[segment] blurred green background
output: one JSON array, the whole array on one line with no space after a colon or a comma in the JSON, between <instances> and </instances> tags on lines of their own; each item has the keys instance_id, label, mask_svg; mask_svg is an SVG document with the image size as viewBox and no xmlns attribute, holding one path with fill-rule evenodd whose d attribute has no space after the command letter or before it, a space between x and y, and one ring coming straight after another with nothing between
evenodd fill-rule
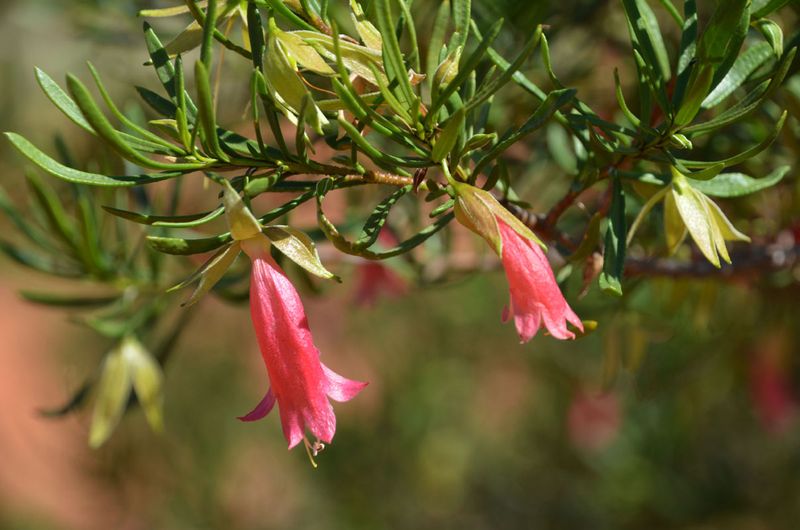
<instances>
[{"instance_id":1,"label":"blurred green background","mask_svg":"<svg viewBox=\"0 0 800 530\"><path fill-rule=\"evenodd\" d=\"M397 297L384 297L368 308L354 303L354 286L363 270L343 267L346 283L325 290L324 296L303 292L312 330L328 365L346 376L372 383L355 401L337 406L338 428L334 444L323 452L313 470L301 448L287 454L276 413L253 425L235 420L261 397L267 383L245 308L210 300L203 304L167 368L166 435L151 435L139 410L128 415L108 445L93 453L85 448L87 414L45 421L35 411L62 403L90 372L108 347L57 311L24 305L13 292L19 287L49 288L55 282L3 260L0 296L4 315L0 330L0 529L275 529L532 528L581 529L800 529L800 427L797 420L800 268L735 280L652 278L631 281L624 298L613 301L593 290L579 301L580 278L569 281L568 298L581 318L600 321L597 332L575 342L558 342L541 335L525 346L519 345L512 325L499 323L508 290L501 273L478 275ZM135 12L164 3L122 0L70 1L4 0L0 5L0 117L1 129L19 131L50 151L57 132L80 157L97 157L96 144L59 114L35 86L34 64L59 81L68 70L86 75L83 62L91 58L121 102L135 103L136 94L126 84L153 85ZM476 6L479 21L505 16L510 22L501 46L508 51L537 23L549 23L555 68L600 113L614 109L612 67L631 68L618 2L575 0L514 2L486 0ZM749 198L745 208L765 214L752 231L800 239L796 169L779 188ZM531 191L533 205L545 210L568 182L538 141L518 159L518 168L561 183ZM0 145L0 183L15 197L24 197L23 162L4 140ZM500 114L511 117L526 100L510 95ZM790 8L780 21L788 35L799 19ZM787 144L780 154L797 165L797 155ZM242 106L236 101L227 120L239 119ZM420 21L435 2L419 2ZM3 238L15 239L3 220Z\"/></svg>"}]
</instances>

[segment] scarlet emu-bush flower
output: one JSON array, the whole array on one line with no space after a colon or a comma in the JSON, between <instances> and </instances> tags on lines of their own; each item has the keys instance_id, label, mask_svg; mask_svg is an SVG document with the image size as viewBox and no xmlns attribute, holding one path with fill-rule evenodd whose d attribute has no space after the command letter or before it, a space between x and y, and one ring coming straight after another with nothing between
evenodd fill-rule
<instances>
[{"instance_id":1,"label":"scarlet emu-bush flower","mask_svg":"<svg viewBox=\"0 0 800 530\"><path fill-rule=\"evenodd\" d=\"M455 187L458 195L455 210L459 222L485 239L502 260L510 290L510 304L504 313L504 321L513 315L517 331L522 342L527 342L536 335L542 323L553 337L560 339L571 339L576 336L567 327L567 321L583 332L582 321L569 306L560 291L551 268L536 236L514 216L499 204L490 193L466 184L456 183Z\"/></svg>"},{"instance_id":2,"label":"scarlet emu-bush flower","mask_svg":"<svg viewBox=\"0 0 800 530\"><path fill-rule=\"evenodd\" d=\"M252 412L239 419L253 421L267 416L277 400L284 433L291 449L303 440L306 427L319 440L330 444L335 433L336 419L329 398L342 402L350 400L365 387L366 383L349 380L332 371L320 361L320 353L314 344L302 303L297 292L285 274L270 256L266 237L262 236L241 242L242 248L250 257L252 264L250 295L250 311L258 342L269 376L271 387L262 401Z\"/></svg>"},{"instance_id":3,"label":"scarlet emu-bush flower","mask_svg":"<svg viewBox=\"0 0 800 530\"><path fill-rule=\"evenodd\" d=\"M220 269L226 268L233 260L228 256L244 251L251 260L250 308L252 321L271 385L265 396L255 409L239 419L246 421L254 421L265 417L277 402L284 434L291 449L305 439L306 429L321 442L330 443L335 435L336 420L329 398L340 402L352 399L367 384L344 378L321 363L319 351L314 344L304 309L298 293L283 271L270 255L270 245L274 245L288 257L310 272L326 278L335 277L321 265L312 241L305 234L286 226L262 227L242 201L237 192L226 181L224 199L226 212L234 243L210 261L211 265L205 269L205 285L201 279L201 288L207 290L221 275Z\"/></svg>"}]
</instances>

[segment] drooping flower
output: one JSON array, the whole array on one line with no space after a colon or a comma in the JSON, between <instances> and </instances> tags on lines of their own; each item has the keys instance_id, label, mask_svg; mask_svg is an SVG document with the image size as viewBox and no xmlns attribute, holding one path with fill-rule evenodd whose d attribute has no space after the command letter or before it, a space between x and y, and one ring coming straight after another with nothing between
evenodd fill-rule
<instances>
[{"instance_id":1,"label":"drooping flower","mask_svg":"<svg viewBox=\"0 0 800 530\"><path fill-rule=\"evenodd\" d=\"M504 313L504 321L512 315L521 341L526 342L535 336L543 323L550 334L559 339L571 339L576 336L567 327L567 321L583 332L583 323L568 305L557 284L555 277L538 239L528 228L509 212L488 192L463 183L456 183L457 196L455 211L459 222L485 239L502 260L510 290L510 305Z\"/></svg>"},{"instance_id":2,"label":"drooping flower","mask_svg":"<svg viewBox=\"0 0 800 530\"><path fill-rule=\"evenodd\" d=\"M404 294L407 288L405 281L395 272L390 268L383 264L372 261L366 261L358 265L357 278L357 284L355 292L355 303L361 306L368 307L374 305L382 293L386 293L390 295L397 296Z\"/></svg>"},{"instance_id":3,"label":"drooping flower","mask_svg":"<svg viewBox=\"0 0 800 530\"><path fill-rule=\"evenodd\" d=\"M779 434L785 431L796 419L798 404L792 388L792 382L785 366L786 349L784 340L778 333L758 342L757 350L753 353L749 365L750 390L755 411L764 428L771 433Z\"/></svg>"},{"instance_id":4,"label":"drooping flower","mask_svg":"<svg viewBox=\"0 0 800 530\"><path fill-rule=\"evenodd\" d=\"M336 420L329 398L341 402L350 400L368 384L346 379L322 364L319 351L314 344L300 296L283 271L270 255L270 244L274 246L290 259L307 271L323 278L336 278L321 263L312 241L306 234L287 226L262 226L227 180L221 180L224 190L223 201L233 243L218 252L177 288L199 281L198 286L186 304L191 304L211 290L242 250L250 257L252 265L250 292L251 316L270 381L271 387L255 409L239 419L252 422L265 417L278 404L283 430L291 450L302 440L310 448L305 436L306 429L321 442L330 443L335 433Z\"/></svg>"},{"instance_id":5,"label":"drooping flower","mask_svg":"<svg viewBox=\"0 0 800 530\"><path fill-rule=\"evenodd\" d=\"M332 371L321 362L319 351L314 344L302 303L296 290L284 273L270 255L267 238L257 237L240 242L252 262L250 297L250 310L260 349L270 378L271 386L265 397L253 411L239 419L253 421L265 417L277 402L279 406L282 427L290 449L303 440L306 428L322 442L330 443L335 433L336 420L329 398L342 402L350 400L365 387L366 383L349 380Z\"/></svg>"},{"instance_id":6,"label":"drooping flower","mask_svg":"<svg viewBox=\"0 0 800 530\"><path fill-rule=\"evenodd\" d=\"M392 269L383 263L364 259L357 267L356 274L357 282L354 299L357 305L368 307L374 305L381 293L385 293L394 296L404 295L408 288L406 280ZM387 247L394 247L399 241L385 228L379 233L378 242Z\"/></svg>"},{"instance_id":7,"label":"drooping flower","mask_svg":"<svg viewBox=\"0 0 800 530\"><path fill-rule=\"evenodd\" d=\"M720 267L720 258L726 262L732 263L726 245L726 241L740 241L749 242L750 238L735 228L716 203L707 196L693 187L685 176L673 168L672 184L664 200L664 220L668 246L673 252L689 233L706 259L716 267Z\"/></svg>"},{"instance_id":8,"label":"drooping flower","mask_svg":"<svg viewBox=\"0 0 800 530\"><path fill-rule=\"evenodd\" d=\"M567 427L569 440L577 448L597 452L604 450L612 443L618 434L622 423L622 414L619 400L616 394L612 392L598 394L582 388L576 392L569 407L567 415Z\"/></svg>"},{"instance_id":9,"label":"drooping flower","mask_svg":"<svg viewBox=\"0 0 800 530\"><path fill-rule=\"evenodd\" d=\"M533 338L543 322L552 336L559 339L571 339L576 336L566 328L568 321L583 332L583 326L581 320L568 305L557 284L552 270L547 259L539 245L522 236L498 217L497 221L503 242L502 260L510 288L510 307L508 313L513 315L521 341L526 342Z\"/></svg>"}]
</instances>

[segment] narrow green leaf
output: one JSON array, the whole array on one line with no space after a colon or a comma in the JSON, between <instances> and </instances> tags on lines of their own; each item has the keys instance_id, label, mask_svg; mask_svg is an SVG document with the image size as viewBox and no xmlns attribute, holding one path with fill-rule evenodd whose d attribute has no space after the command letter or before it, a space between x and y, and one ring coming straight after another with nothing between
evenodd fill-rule
<instances>
[{"instance_id":1,"label":"narrow green leaf","mask_svg":"<svg viewBox=\"0 0 800 530\"><path fill-rule=\"evenodd\" d=\"M718 176L725 167L725 163L718 163L708 167L698 172L686 174L686 176L698 181L705 181L710 180Z\"/></svg>"},{"instance_id":2,"label":"narrow green leaf","mask_svg":"<svg viewBox=\"0 0 800 530\"><path fill-rule=\"evenodd\" d=\"M73 122L90 133L95 134L93 128L86 120L78 107L75 103L60 87L53 79L40 69L36 67L35 72L37 81L41 88L54 105L66 115Z\"/></svg>"},{"instance_id":3,"label":"narrow green leaf","mask_svg":"<svg viewBox=\"0 0 800 530\"><path fill-rule=\"evenodd\" d=\"M375 260L388 259L408 252L422 244L449 224L455 218L452 212L440 217L437 221L395 247L384 252L376 252L361 248L341 235L335 225L328 219L323 210L322 204L326 193L337 185L330 177L318 182L315 194L317 205L317 218L321 230L337 249L345 253L362 257L366 259Z\"/></svg>"},{"instance_id":4,"label":"narrow green leaf","mask_svg":"<svg viewBox=\"0 0 800 530\"><path fill-rule=\"evenodd\" d=\"M51 275L69 278L85 278L85 272L72 264L62 260L58 260L49 254L45 255L36 254L26 249L20 248L5 241L0 240L0 249L5 255L19 264L34 270Z\"/></svg>"},{"instance_id":5,"label":"narrow green leaf","mask_svg":"<svg viewBox=\"0 0 800 530\"><path fill-rule=\"evenodd\" d=\"M176 227L197 226L189 223L195 223L202 224L210 221L222 215L224 211L221 207L214 210L191 215L177 216L165 216L139 213L115 208L108 206L101 206L104 210L113 215L139 224L172 227Z\"/></svg>"},{"instance_id":6,"label":"narrow green leaf","mask_svg":"<svg viewBox=\"0 0 800 530\"><path fill-rule=\"evenodd\" d=\"M658 67L657 73L662 82L669 80L671 76L669 59L658 22L656 17L646 0L623 0L623 5L631 28L634 33L636 40L649 63Z\"/></svg>"},{"instance_id":7,"label":"narrow green leaf","mask_svg":"<svg viewBox=\"0 0 800 530\"><path fill-rule=\"evenodd\" d=\"M771 46L776 57L780 58L783 52L784 44L784 39L781 27L774 21L767 19L762 19L755 22L755 26L762 34L767 42Z\"/></svg>"},{"instance_id":8,"label":"narrow green leaf","mask_svg":"<svg viewBox=\"0 0 800 530\"><path fill-rule=\"evenodd\" d=\"M52 409L40 409L39 412L44 418L60 418L78 410L85 405L90 394L94 383L93 378L90 378L73 394L65 404Z\"/></svg>"},{"instance_id":9,"label":"narrow green leaf","mask_svg":"<svg viewBox=\"0 0 800 530\"><path fill-rule=\"evenodd\" d=\"M684 0L684 20L681 37L678 62L678 71L672 101L675 108L680 108L688 84L692 69L691 66L696 53L698 29L698 18L695 0Z\"/></svg>"},{"instance_id":10,"label":"narrow green leaf","mask_svg":"<svg viewBox=\"0 0 800 530\"><path fill-rule=\"evenodd\" d=\"M416 30L416 26L410 8L410 3L403 0L399 0L397 3L401 11L401 18L404 22L404 26L408 36L408 41L411 46L411 50L408 56L407 63L410 63L411 69L415 72L421 72L420 56L418 40Z\"/></svg>"},{"instance_id":11,"label":"narrow green leaf","mask_svg":"<svg viewBox=\"0 0 800 530\"><path fill-rule=\"evenodd\" d=\"M614 72L615 86L615 92L617 101L620 108L626 118L634 127L638 127L642 121L630 110L625 100L619 76L618 69L615 68Z\"/></svg>"},{"instance_id":12,"label":"narrow green leaf","mask_svg":"<svg viewBox=\"0 0 800 530\"><path fill-rule=\"evenodd\" d=\"M184 150L176 146L145 129L139 126L122 113L114 103L102 82L99 74L93 65L89 62L87 65L104 102L112 113L124 126L140 135L147 140L164 147L173 154L184 155Z\"/></svg>"},{"instance_id":13,"label":"narrow green leaf","mask_svg":"<svg viewBox=\"0 0 800 530\"><path fill-rule=\"evenodd\" d=\"M55 192L43 184L40 179L32 174L27 174L26 178L37 204L39 209L45 214L51 234L58 236L72 252L77 252L77 234L76 227L71 218L66 213L61 202Z\"/></svg>"},{"instance_id":14,"label":"narrow green leaf","mask_svg":"<svg viewBox=\"0 0 800 530\"><path fill-rule=\"evenodd\" d=\"M209 78L208 70L202 61L195 62L195 80L198 97L198 107L200 124L203 134L203 140L208 147L208 149L212 155L226 161L230 159L221 149L217 133L216 116Z\"/></svg>"},{"instance_id":15,"label":"narrow green leaf","mask_svg":"<svg viewBox=\"0 0 800 530\"><path fill-rule=\"evenodd\" d=\"M397 83L398 97L408 110L412 109L416 97L408 76L408 72L395 31L396 29L390 6L391 0L375 0L373 4L377 17L378 28L383 38L383 47L384 65L390 82Z\"/></svg>"},{"instance_id":16,"label":"narrow green leaf","mask_svg":"<svg viewBox=\"0 0 800 530\"><path fill-rule=\"evenodd\" d=\"M426 120L426 125L430 126L438 116L439 111L461 85L468 79L471 74L480 64L492 44L499 34L503 21L502 19L495 22L490 29L479 45L460 67L457 76L446 87L442 87L441 91L429 110ZM504 71L510 68L510 64L507 64Z\"/></svg>"},{"instance_id":17,"label":"narrow green leaf","mask_svg":"<svg viewBox=\"0 0 800 530\"><path fill-rule=\"evenodd\" d=\"M175 77L176 73L168 53L150 25L145 22L144 25L145 41L149 54L158 77L162 85L174 104L178 105ZM187 94L186 99L186 104L190 121L194 119L197 109Z\"/></svg>"},{"instance_id":18,"label":"narrow green leaf","mask_svg":"<svg viewBox=\"0 0 800 530\"><path fill-rule=\"evenodd\" d=\"M95 204L87 188L79 187L77 191L77 210L76 217L78 229L78 253L87 270L94 276L100 279L111 278L115 273L109 265L110 260L101 241L100 227L94 210Z\"/></svg>"},{"instance_id":19,"label":"narrow green leaf","mask_svg":"<svg viewBox=\"0 0 800 530\"><path fill-rule=\"evenodd\" d=\"M532 35L525 44L520 52L513 62L496 77L487 83L483 83L480 89L473 97L468 99L465 111L468 113L488 100L501 88L510 82L516 72L521 68L523 64L530 56L540 42L545 43L542 27L538 26Z\"/></svg>"},{"instance_id":20,"label":"narrow green leaf","mask_svg":"<svg viewBox=\"0 0 800 530\"><path fill-rule=\"evenodd\" d=\"M719 3L700 39L696 55L702 60L714 64L720 64L730 52L731 45L743 18L749 18L749 8L750 0L728 0Z\"/></svg>"},{"instance_id":21,"label":"narrow green leaf","mask_svg":"<svg viewBox=\"0 0 800 530\"><path fill-rule=\"evenodd\" d=\"M429 46L426 57L426 75L428 83L433 83L435 73L444 54L445 47L444 40L450 17L450 0L443 0L438 9L429 41Z\"/></svg>"},{"instance_id":22,"label":"narrow green leaf","mask_svg":"<svg viewBox=\"0 0 800 530\"><path fill-rule=\"evenodd\" d=\"M601 287L606 293L622 296L622 286L621 282L624 269L626 250L627 228L625 213L625 197L620 178L614 178L612 185L612 201L608 217L609 222L606 232L606 236L603 271L600 276L599 281Z\"/></svg>"},{"instance_id":23,"label":"narrow green leaf","mask_svg":"<svg viewBox=\"0 0 800 530\"><path fill-rule=\"evenodd\" d=\"M750 159L756 156L768 148L776 139L784 126L788 113L784 111L775 126L767 137L759 143L737 155L718 161L694 161L678 159L678 162L684 166L691 169L698 168L707 168L718 164L722 164L726 167L737 165Z\"/></svg>"},{"instance_id":24,"label":"narrow green leaf","mask_svg":"<svg viewBox=\"0 0 800 530\"><path fill-rule=\"evenodd\" d=\"M708 121L687 127L683 129L683 133L690 133L695 136L708 133L742 119L756 110L764 100L773 94L778 88L787 74L796 54L797 48L793 48L785 53L770 81L762 83L752 91L742 100L722 113Z\"/></svg>"},{"instance_id":25,"label":"narrow green leaf","mask_svg":"<svg viewBox=\"0 0 800 530\"><path fill-rule=\"evenodd\" d=\"M383 200L374 210L367 220L363 227L361 235L354 245L357 248L366 249L373 245L378 239L381 230L385 224L389 214L394 205L404 196L411 191L412 186L405 186L400 188Z\"/></svg>"},{"instance_id":26,"label":"narrow green leaf","mask_svg":"<svg viewBox=\"0 0 800 530\"><path fill-rule=\"evenodd\" d=\"M199 254L212 251L232 241L230 233L220 235L211 237L195 239L186 239L170 237L147 236L147 243L155 250L166 254L177 255L188 255Z\"/></svg>"},{"instance_id":27,"label":"narrow green leaf","mask_svg":"<svg viewBox=\"0 0 800 530\"><path fill-rule=\"evenodd\" d=\"M544 100L546 96L545 92L529 79L521 72L517 71L511 78L521 87L536 98L540 102ZM492 48L490 46L487 50L487 54L492 62L502 71L507 70L511 64ZM477 38L483 40L482 35L477 26L474 20L470 22L471 29Z\"/></svg>"},{"instance_id":28,"label":"narrow green leaf","mask_svg":"<svg viewBox=\"0 0 800 530\"><path fill-rule=\"evenodd\" d=\"M288 21L303 29L311 31L317 31L317 28L316 28L298 16L288 8L282 0L254 0L256 5L267 7L272 9L279 15Z\"/></svg>"},{"instance_id":29,"label":"narrow green leaf","mask_svg":"<svg viewBox=\"0 0 800 530\"><path fill-rule=\"evenodd\" d=\"M212 48L214 33L216 27L218 11L217 10L217 0L208 0L203 26L201 52L200 60L203 64L208 72L212 66Z\"/></svg>"},{"instance_id":30,"label":"narrow green leaf","mask_svg":"<svg viewBox=\"0 0 800 530\"><path fill-rule=\"evenodd\" d=\"M253 67L260 72L263 68L263 59L266 48L266 44L264 36L264 30L261 15L256 4L252 2L248 2L247 9L247 26L252 56Z\"/></svg>"},{"instance_id":31,"label":"narrow green leaf","mask_svg":"<svg viewBox=\"0 0 800 530\"><path fill-rule=\"evenodd\" d=\"M8 195L2 187L0 187L0 209L19 231L29 239L33 243L40 247L41 249L51 253L57 253L57 250L41 230L29 221L30 215L26 212L19 210L16 206L14 201Z\"/></svg>"},{"instance_id":32,"label":"narrow green leaf","mask_svg":"<svg viewBox=\"0 0 800 530\"><path fill-rule=\"evenodd\" d=\"M790 170L790 166L784 166L777 169L768 175L762 178L753 178L741 173L724 173L720 174L712 180L700 181L689 179L691 186L701 192L707 195L716 197L727 198L744 196L750 194L769 188L780 182Z\"/></svg>"},{"instance_id":33,"label":"narrow green leaf","mask_svg":"<svg viewBox=\"0 0 800 530\"><path fill-rule=\"evenodd\" d=\"M383 46L381 34L377 29L366 17L360 4L355 0L350 0L351 18L362 41L368 47L375 50L381 51Z\"/></svg>"},{"instance_id":34,"label":"narrow green leaf","mask_svg":"<svg viewBox=\"0 0 800 530\"><path fill-rule=\"evenodd\" d=\"M189 6L184 5L180 6L156 9L146 9L139 11L138 15L141 17L150 17L154 18L167 17L171 17L189 13L190 11ZM201 0L196 2L200 6L205 6L207 2Z\"/></svg>"},{"instance_id":35,"label":"narrow green leaf","mask_svg":"<svg viewBox=\"0 0 800 530\"><path fill-rule=\"evenodd\" d=\"M500 142L496 145L478 162L473 173L478 174L485 169L489 164L520 139L545 125L550 118L560 109L568 103L573 100L576 93L576 89L561 89L550 92L539 106L531 117L516 131L504 135Z\"/></svg>"},{"instance_id":36,"label":"narrow green leaf","mask_svg":"<svg viewBox=\"0 0 800 530\"><path fill-rule=\"evenodd\" d=\"M37 68L36 73L37 81L42 89L53 104L73 122L91 134L96 135L95 131L83 116L80 110L73 100L63 91L57 83L44 72ZM171 154L171 151L165 148L162 144L158 144L132 136L123 132L119 132L120 136L128 143L140 151L162 154Z\"/></svg>"},{"instance_id":37,"label":"narrow green leaf","mask_svg":"<svg viewBox=\"0 0 800 530\"><path fill-rule=\"evenodd\" d=\"M465 120L465 110L462 106L448 120L444 128L438 137L434 146L431 157L434 162L440 163L448 156L455 146L459 136L463 133L463 129Z\"/></svg>"},{"instance_id":38,"label":"narrow green leaf","mask_svg":"<svg viewBox=\"0 0 800 530\"><path fill-rule=\"evenodd\" d=\"M339 116L338 120L339 124L360 149L371 159L384 167L396 169L398 173L404 176L411 176L401 167L428 167L432 164L425 160L400 157L386 153L373 146L364 138L359 130L345 119Z\"/></svg>"},{"instance_id":39,"label":"narrow green leaf","mask_svg":"<svg viewBox=\"0 0 800 530\"><path fill-rule=\"evenodd\" d=\"M45 292L38 292L26 290L21 290L20 294L26 301L37 304L53 307L77 309L87 308L95 308L108 305L119 299L119 295L97 296L88 296L84 294L68 295Z\"/></svg>"},{"instance_id":40,"label":"narrow green leaf","mask_svg":"<svg viewBox=\"0 0 800 530\"><path fill-rule=\"evenodd\" d=\"M455 31L448 48L454 49L461 47L465 47L469 34L469 24L472 19L471 12L471 0L452 0L452 13Z\"/></svg>"},{"instance_id":41,"label":"narrow green leaf","mask_svg":"<svg viewBox=\"0 0 800 530\"><path fill-rule=\"evenodd\" d=\"M764 17L776 11L789 3L790 0L753 0L751 10L753 19Z\"/></svg>"},{"instance_id":42,"label":"narrow green leaf","mask_svg":"<svg viewBox=\"0 0 800 530\"><path fill-rule=\"evenodd\" d=\"M202 169L208 165L204 163L165 163L155 161L144 156L129 145L113 127L97 106L87 89L76 77L68 74L67 79L68 89L87 121L102 139L106 141L112 148L125 158L137 164L150 168L177 171Z\"/></svg>"},{"instance_id":43,"label":"narrow green leaf","mask_svg":"<svg viewBox=\"0 0 800 530\"><path fill-rule=\"evenodd\" d=\"M751 74L757 70L773 56L773 50L769 43L764 42L756 44L748 49L739 57L723 79L711 92L702 103L702 107L708 109L717 105L730 95L746 81Z\"/></svg>"},{"instance_id":44,"label":"narrow green leaf","mask_svg":"<svg viewBox=\"0 0 800 530\"><path fill-rule=\"evenodd\" d=\"M39 167L48 173L59 178L78 184L115 187L140 185L152 183L181 176L183 172L179 171L165 172L154 174L147 174L131 176L109 176L81 171L63 165L42 152L26 139L16 133L6 132L6 136L18 151Z\"/></svg>"}]
</instances>

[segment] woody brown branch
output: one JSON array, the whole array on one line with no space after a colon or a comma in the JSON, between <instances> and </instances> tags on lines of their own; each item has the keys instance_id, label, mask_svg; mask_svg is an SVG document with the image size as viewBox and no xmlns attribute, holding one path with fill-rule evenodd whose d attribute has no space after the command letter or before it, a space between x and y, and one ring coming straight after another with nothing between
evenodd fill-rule
<instances>
[{"instance_id":1,"label":"woody brown branch","mask_svg":"<svg viewBox=\"0 0 800 530\"><path fill-rule=\"evenodd\" d=\"M718 269L700 256L688 262L664 258L630 258L626 259L625 274L629 277L651 277L655 276L679 278L684 277L696 278L715 277L726 280L737 279L758 279L766 274L794 268L800 266L800 243L793 241L789 244L778 243L763 245L751 245L731 253L732 263Z\"/></svg>"}]
</instances>

